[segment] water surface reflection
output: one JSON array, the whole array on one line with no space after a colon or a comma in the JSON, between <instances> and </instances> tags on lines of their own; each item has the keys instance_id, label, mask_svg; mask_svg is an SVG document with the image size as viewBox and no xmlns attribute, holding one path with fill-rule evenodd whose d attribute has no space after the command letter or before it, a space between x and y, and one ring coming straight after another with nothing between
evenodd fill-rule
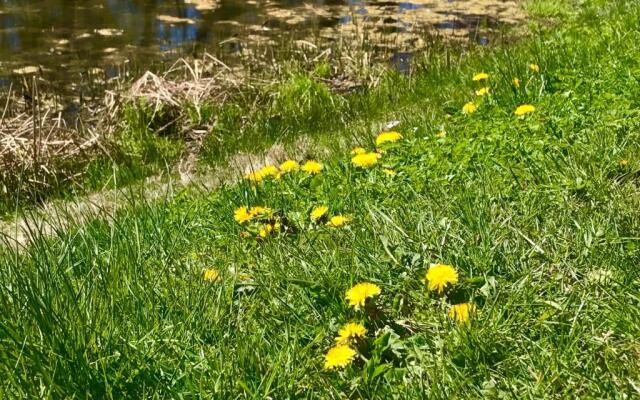
<instances>
[{"instance_id":1,"label":"water surface reflection","mask_svg":"<svg viewBox=\"0 0 640 400\"><path fill-rule=\"evenodd\" d=\"M282 43L282 39L309 38L328 40L354 40L365 36L374 48L394 49L390 61L403 69L410 54L424 45L420 33L426 29L437 30L446 35L487 44L487 33L501 23L514 23L522 18L516 2L497 0L423 0L401 1L323 0L304 1L300 0L171 0L0 0L0 84L27 74L45 75L48 81L59 82L61 88L71 89L91 71L99 71L104 79L119 75L123 64L131 63L145 69L172 61L181 56L207 51L231 58L256 46L272 46Z\"/></svg>"}]
</instances>

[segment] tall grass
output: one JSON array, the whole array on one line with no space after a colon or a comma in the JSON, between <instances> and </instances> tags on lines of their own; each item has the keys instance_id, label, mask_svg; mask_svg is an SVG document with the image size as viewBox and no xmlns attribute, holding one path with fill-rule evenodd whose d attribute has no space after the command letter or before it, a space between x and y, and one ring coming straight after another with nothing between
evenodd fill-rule
<instances>
[{"instance_id":1,"label":"tall grass","mask_svg":"<svg viewBox=\"0 0 640 400\"><path fill-rule=\"evenodd\" d=\"M191 187L167 201L134 204L111 219L75 226L47 237L34 232L34 243L17 251L6 245L0 252L0 370L6 378L0 388L4 397L92 398L628 398L639 395L639 352L638 208L639 64L639 7L635 2L583 2L580 12L531 41L448 63L445 58L424 58L428 68L408 77L389 75L378 89L349 99L348 108L355 118L341 121L344 104L323 100L332 113L319 117L335 128L324 141L347 139L372 151L379 118L396 118L405 139L386 147L379 164L367 170L352 166L348 151L337 151L319 175L294 172L256 184L246 182L207 192ZM353 320L366 323L367 346L350 366L338 371L323 370L323 359L341 325ZM235 207L263 205L276 209L285 229L262 240L232 219ZM430 263L453 264L461 277L458 285L443 297L428 291L422 280ZM381 286L376 315L348 307L345 290L364 280ZM348 226L336 229L308 220L312 207L327 204L331 213L352 216ZM471 300L479 310L469 323L458 324L446 315L450 304ZM478 99L472 75L483 70L490 74L491 95ZM523 103L535 105L536 111L520 119L512 114ZM222 277L213 283L203 280L202 270L216 268ZM479 104L478 112L463 115L461 106L471 99ZM324 92L302 78L305 90ZM540 73L529 70L531 62L540 65ZM514 76L522 80L519 89L512 85ZM308 109L296 119L305 124ZM390 177L383 168L397 172Z\"/></svg>"}]
</instances>

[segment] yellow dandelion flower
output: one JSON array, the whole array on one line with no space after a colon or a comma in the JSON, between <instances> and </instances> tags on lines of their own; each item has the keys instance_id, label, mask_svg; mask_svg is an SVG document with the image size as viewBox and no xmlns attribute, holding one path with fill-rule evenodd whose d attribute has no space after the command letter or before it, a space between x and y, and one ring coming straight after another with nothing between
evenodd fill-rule
<instances>
[{"instance_id":1,"label":"yellow dandelion flower","mask_svg":"<svg viewBox=\"0 0 640 400\"><path fill-rule=\"evenodd\" d=\"M346 298L349 302L349 305L357 309L365 305L366 299L373 298L381 293L381 288L374 284L366 282L356 284L346 292Z\"/></svg>"},{"instance_id":2,"label":"yellow dandelion flower","mask_svg":"<svg viewBox=\"0 0 640 400\"><path fill-rule=\"evenodd\" d=\"M324 368L328 370L339 368L343 368L350 364L353 360L357 354L355 350L350 347L346 345L337 345L329 350L325 356Z\"/></svg>"},{"instance_id":3,"label":"yellow dandelion flower","mask_svg":"<svg viewBox=\"0 0 640 400\"><path fill-rule=\"evenodd\" d=\"M215 282L220 279L220 274L218 270L214 269L208 269L204 270L202 275L204 280L208 282Z\"/></svg>"},{"instance_id":4,"label":"yellow dandelion flower","mask_svg":"<svg viewBox=\"0 0 640 400\"><path fill-rule=\"evenodd\" d=\"M347 324L342 328L338 331L338 335L335 340L340 345L344 345L348 344L350 340L364 337L366 333L366 328L362 324L353 322Z\"/></svg>"},{"instance_id":5,"label":"yellow dandelion flower","mask_svg":"<svg viewBox=\"0 0 640 400\"><path fill-rule=\"evenodd\" d=\"M251 172L245 175L244 178L245 179L252 182L261 182L264 178L264 177L260 171L255 171L257 172Z\"/></svg>"},{"instance_id":6,"label":"yellow dandelion flower","mask_svg":"<svg viewBox=\"0 0 640 400\"><path fill-rule=\"evenodd\" d=\"M248 207L238 207L234 212L234 217L235 221L241 224L245 222L250 220L253 217L247 208Z\"/></svg>"},{"instance_id":7,"label":"yellow dandelion flower","mask_svg":"<svg viewBox=\"0 0 640 400\"><path fill-rule=\"evenodd\" d=\"M475 103L471 102L469 102L465 104L462 109L463 113L468 114L470 114L476 112L478 107Z\"/></svg>"},{"instance_id":8,"label":"yellow dandelion flower","mask_svg":"<svg viewBox=\"0 0 640 400\"><path fill-rule=\"evenodd\" d=\"M299 168L299 164L297 161L293 160L287 160L282 163L281 163L279 168L282 173L287 173L297 171Z\"/></svg>"},{"instance_id":9,"label":"yellow dandelion flower","mask_svg":"<svg viewBox=\"0 0 640 400\"><path fill-rule=\"evenodd\" d=\"M326 206L319 206L314 208L310 214L310 216L311 220L315 221L319 219L325 215L328 211L328 207Z\"/></svg>"},{"instance_id":10,"label":"yellow dandelion flower","mask_svg":"<svg viewBox=\"0 0 640 400\"><path fill-rule=\"evenodd\" d=\"M629 161L625 159L622 159L618 161L618 164L621 166L627 166L629 163Z\"/></svg>"},{"instance_id":11,"label":"yellow dandelion flower","mask_svg":"<svg viewBox=\"0 0 640 400\"><path fill-rule=\"evenodd\" d=\"M456 284L458 281L458 275L453 266L442 264L432 264L429 268L426 274L426 281L429 290L436 291L441 294L447 286Z\"/></svg>"},{"instance_id":12,"label":"yellow dandelion flower","mask_svg":"<svg viewBox=\"0 0 640 400\"><path fill-rule=\"evenodd\" d=\"M375 165L380 157L380 154L372 152L368 152L370 153L359 154L352 157L351 161L353 165L364 168L369 167Z\"/></svg>"},{"instance_id":13,"label":"yellow dandelion flower","mask_svg":"<svg viewBox=\"0 0 640 400\"><path fill-rule=\"evenodd\" d=\"M459 322L465 322L469 320L470 316L474 315L476 311L476 306L472 303L462 303L451 306L448 312L449 317Z\"/></svg>"},{"instance_id":14,"label":"yellow dandelion flower","mask_svg":"<svg viewBox=\"0 0 640 400\"><path fill-rule=\"evenodd\" d=\"M490 88L488 87L484 87L482 88L481 88L475 92L477 96L484 96L490 93Z\"/></svg>"},{"instance_id":15,"label":"yellow dandelion flower","mask_svg":"<svg viewBox=\"0 0 640 400\"><path fill-rule=\"evenodd\" d=\"M437 139L438 138L442 138L446 137L447 133L445 131L441 131L439 132L435 135Z\"/></svg>"},{"instance_id":16,"label":"yellow dandelion flower","mask_svg":"<svg viewBox=\"0 0 640 400\"><path fill-rule=\"evenodd\" d=\"M260 229L259 231L259 235L261 238L265 238L273 231L274 227L270 224L264 224Z\"/></svg>"},{"instance_id":17,"label":"yellow dandelion flower","mask_svg":"<svg viewBox=\"0 0 640 400\"><path fill-rule=\"evenodd\" d=\"M514 77L512 81L513 84L515 88L519 88L520 86L521 80L516 77Z\"/></svg>"},{"instance_id":18,"label":"yellow dandelion flower","mask_svg":"<svg viewBox=\"0 0 640 400\"><path fill-rule=\"evenodd\" d=\"M382 170L386 175L392 177L396 175L398 173L395 170L386 168Z\"/></svg>"},{"instance_id":19,"label":"yellow dandelion flower","mask_svg":"<svg viewBox=\"0 0 640 400\"><path fill-rule=\"evenodd\" d=\"M385 143L389 143L396 142L402 139L402 135L398 132L392 131L388 131L390 132L383 132L378 135L376 139L376 146L380 146Z\"/></svg>"},{"instance_id":20,"label":"yellow dandelion flower","mask_svg":"<svg viewBox=\"0 0 640 400\"><path fill-rule=\"evenodd\" d=\"M331 217L328 223L326 224L329 226L336 227L340 227L345 225L352 220L350 219L352 218L345 216L341 215L337 215L332 217Z\"/></svg>"},{"instance_id":21,"label":"yellow dandelion flower","mask_svg":"<svg viewBox=\"0 0 640 400\"><path fill-rule=\"evenodd\" d=\"M533 72L538 73L540 72L540 68L538 64L533 63L529 65L530 70Z\"/></svg>"},{"instance_id":22,"label":"yellow dandelion flower","mask_svg":"<svg viewBox=\"0 0 640 400\"><path fill-rule=\"evenodd\" d=\"M263 180L265 177L274 176L274 177L278 175L279 171L277 167L272 165L267 165L258 171L258 173L262 176Z\"/></svg>"},{"instance_id":23,"label":"yellow dandelion flower","mask_svg":"<svg viewBox=\"0 0 640 400\"><path fill-rule=\"evenodd\" d=\"M360 147L355 147L357 148L352 149L350 153L352 155L358 155L363 154L367 152L364 148Z\"/></svg>"},{"instance_id":24,"label":"yellow dandelion flower","mask_svg":"<svg viewBox=\"0 0 640 400\"><path fill-rule=\"evenodd\" d=\"M476 81L487 80L489 77L490 76L486 73L482 72L474 75L472 79L474 80L472 81Z\"/></svg>"},{"instance_id":25,"label":"yellow dandelion flower","mask_svg":"<svg viewBox=\"0 0 640 400\"><path fill-rule=\"evenodd\" d=\"M310 174L316 174L321 172L323 168L322 164L318 162L313 160L309 160L302 166L301 170Z\"/></svg>"},{"instance_id":26,"label":"yellow dandelion flower","mask_svg":"<svg viewBox=\"0 0 640 400\"><path fill-rule=\"evenodd\" d=\"M535 107L532 105L526 104L518 106L514 112L515 116L522 116L531 113L535 111Z\"/></svg>"}]
</instances>

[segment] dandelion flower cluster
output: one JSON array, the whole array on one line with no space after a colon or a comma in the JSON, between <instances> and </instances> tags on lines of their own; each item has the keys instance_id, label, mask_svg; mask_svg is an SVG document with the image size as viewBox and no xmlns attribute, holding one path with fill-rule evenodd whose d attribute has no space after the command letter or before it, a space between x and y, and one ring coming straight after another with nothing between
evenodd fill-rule
<instances>
[{"instance_id":1,"label":"dandelion flower cluster","mask_svg":"<svg viewBox=\"0 0 640 400\"><path fill-rule=\"evenodd\" d=\"M386 175L392 177L396 175L398 173L395 170L386 168L382 170Z\"/></svg>"},{"instance_id":2,"label":"dandelion flower cluster","mask_svg":"<svg viewBox=\"0 0 640 400\"><path fill-rule=\"evenodd\" d=\"M476 112L478 107L475 103L471 102L469 102L465 104L462 109L463 113L468 114L470 114Z\"/></svg>"},{"instance_id":3,"label":"dandelion flower cluster","mask_svg":"<svg viewBox=\"0 0 640 400\"><path fill-rule=\"evenodd\" d=\"M273 223L269 223L263 224L259 231L258 232L259 237L263 239L267 237L271 234L274 233L279 232L281 227L281 223L279 222L275 222Z\"/></svg>"},{"instance_id":4,"label":"dandelion flower cluster","mask_svg":"<svg viewBox=\"0 0 640 400\"><path fill-rule=\"evenodd\" d=\"M490 93L490 88L488 87L483 87L481 88L475 92L477 96L484 96Z\"/></svg>"},{"instance_id":5,"label":"dandelion flower cluster","mask_svg":"<svg viewBox=\"0 0 640 400\"><path fill-rule=\"evenodd\" d=\"M250 220L252 217L247 208L248 207L238 207L234 212L234 217L235 221L241 224L245 222Z\"/></svg>"},{"instance_id":6,"label":"dandelion flower cluster","mask_svg":"<svg viewBox=\"0 0 640 400\"><path fill-rule=\"evenodd\" d=\"M383 132L378 135L376 139L376 146L380 146L386 143L391 143L396 142L402 139L402 135L398 132L392 131L388 131L390 132Z\"/></svg>"},{"instance_id":7,"label":"dandelion flower cluster","mask_svg":"<svg viewBox=\"0 0 640 400\"><path fill-rule=\"evenodd\" d=\"M302 171L303 171L310 174L317 174L321 172L323 168L322 164L314 160L309 160L301 167Z\"/></svg>"},{"instance_id":8,"label":"dandelion flower cluster","mask_svg":"<svg viewBox=\"0 0 640 400\"><path fill-rule=\"evenodd\" d=\"M514 77L512 81L513 84L515 88L519 88L520 86L521 80L516 77Z\"/></svg>"},{"instance_id":9,"label":"dandelion flower cluster","mask_svg":"<svg viewBox=\"0 0 640 400\"><path fill-rule=\"evenodd\" d=\"M349 305L357 309L364 306L367 300L368 299L373 298L377 296L381 293L381 288L373 283L366 282L362 282L357 284L351 288L346 292L346 299L349 301Z\"/></svg>"},{"instance_id":10,"label":"dandelion flower cluster","mask_svg":"<svg viewBox=\"0 0 640 400\"><path fill-rule=\"evenodd\" d=\"M245 179L252 182L261 182L264 178L265 177L258 172L250 172L244 176L244 180Z\"/></svg>"},{"instance_id":11,"label":"dandelion flower cluster","mask_svg":"<svg viewBox=\"0 0 640 400\"><path fill-rule=\"evenodd\" d=\"M264 177L273 176L277 176L279 173L279 171L277 167L272 165L267 165L260 170L260 172Z\"/></svg>"},{"instance_id":12,"label":"dandelion flower cluster","mask_svg":"<svg viewBox=\"0 0 640 400\"><path fill-rule=\"evenodd\" d=\"M355 147L357 148L352 149L350 153L352 155L359 155L364 154L367 152L364 148L360 147Z\"/></svg>"},{"instance_id":13,"label":"dandelion flower cluster","mask_svg":"<svg viewBox=\"0 0 640 400\"><path fill-rule=\"evenodd\" d=\"M214 269L207 269L203 271L203 280L207 281L208 282L215 282L220 278L220 274L218 270Z\"/></svg>"},{"instance_id":14,"label":"dandelion flower cluster","mask_svg":"<svg viewBox=\"0 0 640 400\"><path fill-rule=\"evenodd\" d=\"M378 153L373 152L364 153L353 156L351 160L352 164L358 167L365 168L375 165L380 157Z\"/></svg>"},{"instance_id":15,"label":"dandelion flower cluster","mask_svg":"<svg viewBox=\"0 0 640 400\"><path fill-rule=\"evenodd\" d=\"M339 368L343 368L350 364L356 356L356 351L347 345L337 345L329 350L325 356L325 361L324 368L328 370Z\"/></svg>"},{"instance_id":16,"label":"dandelion flower cluster","mask_svg":"<svg viewBox=\"0 0 640 400\"><path fill-rule=\"evenodd\" d=\"M263 239L273 233L280 232L281 224L279 217L273 214L273 210L269 208L261 206L256 206L249 208L244 206L237 208L234 212L234 220L240 224L244 224L255 219L258 219L257 223L249 225L248 231L244 231L239 234L243 238L247 238L251 236L251 232L257 233L258 237Z\"/></svg>"},{"instance_id":17,"label":"dandelion flower cluster","mask_svg":"<svg viewBox=\"0 0 640 400\"><path fill-rule=\"evenodd\" d=\"M490 76L486 73L482 72L474 75L472 79L474 81L478 81L487 80L489 77Z\"/></svg>"},{"instance_id":18,"label":"dandelion flower cluster","mask_svg":"<svg viewBox=\"0 0 640 400\"><path fill-rule=\"evenodd\" d=\"M448 285L452 285L458 283L458 275L453 266L442 264L432 264L428 270L425 279L429 290L439 292L437 293L442 293Z\"/></svg>"},{"instance_id":19,"label":"dandelion flower cluster","mask_svg":"<svg viewBox=\"0 0 640 400\"><path fill-rule=\"evenodd\" d=\"M468 321L470 317L476 312L476 306L472 303L462 303L451 306L448 312L449 317L459 322L464 322Z\"/></svg>"},{"instance_id":20,"label":"dandelion flower cluster","mask_svg":"<svg viewBox=\"0 0 640 400\"><path fill-rule=\"evenodd\" d=\"M320 206L316 207L311 211L310 216L311 220L316 221L323 217L328 211L328 207L326 206Z\"/></svg>"},{"instance_id":21,"label":"dandelion flower cluster","mask_svg":"<svg viewBox=\"0 0 640 400\"><path fill-rule=\"evenodd\" d=\"M245 175L244 179L254 182L260 182L268 177L275 177L279 175L279 171L277 167L272 165L267 165L257 171L252 172Z\"/></svg>"},{"instance_id":22,"label":"dandelion flower cluster","mask_svg":"<svg viewBox=\"0 0 640 400\"><path fill-rule=\"evenodd\" d=\"M352 220L350 219L352 218L345 216L341 215L337 215L332 217L331 217L327 225L333 227L341 227L345 225Z\"/></svg>"},{"instance_id":23,"label":"dandelion flower cluster","mask_svg":"<svg viewBox=\"0 0 640 400\"><path fill-rule=\"evenodd\" d=\"M279 167L281 173L287 173L297 171L299 168L299 164L297 161L293 160L287 160L282 163L281 163Z\"/></svg>"},{"instance_id":24,"label":"dandelion flower cluster","mask_svg":"<svg viewBox=\"0 0 640 400\"><path fill-rule=\"evenodd\" d=\"M322 164L316 161L312 160L307 161L301 168L300 164L295 160L288 159L283 162L277 167L273 165L268 165L256 171L251 172L245 175L244 178L252 182L260 182L269 177L274 177L277 179L285 174L297 171L300 169L308 173L313 174L319 173L323 168Z\"/></svg>"},{"instance_id":25,"label":"dandelion flower cluster","mask_svg":"<svg viewBox=\"0 0 640 400\"><path fill-rule=\"evenodd\" d=\"M522 116L531 113L535 111L535 107L532 105L526 104L518 106L514 112L515 116Z\"/></svg>"},{"instance_id":26,"label":"dandelion flower cluster","mask_svg":"<svg viewBox=\"0 0 640 400\"><path fill-rule=\"evenodd\" d=\"M364 337L367 331L363 324L357 323L352 323L347 324L342 328L338 331L338 335L335 340L338 345L343 345L348 344L352 340Z\"/></svg>"},{"instance_id":27,"label":"dandelion flower cluster","mask_svg":"<svg viewBox=\"0 0 640 400\"><path fill-rule=\"evenodd\" d=\"M256 206L251 208L245 207L241 207L237 208L234 212L234 218L237 223L242 224L258 216L270 214L272 211L268 208L260 206Z\"/></svg>"},{"instance_id":28,"label":"dandelion flower cluster","mask_svg":"<svg viewBox=\"0 0 640 400\"><path fill-rule=\"evenodd\" d=\"M266 238L273 230L273 226L270 224L264 224L259 231L259 236L262 238Z\"/></svg>"},{"instance_id":29,"label":"dandelion flower cluster","mask_svg":"<svg viewBox=\"0 0 640 400\"><path fill-rule=\"evenodd\" d=\"M538 73L540 72L540 68L538 64L533 63L529 65L530 70L533 72Z\"/></svg>"}]
</instances>

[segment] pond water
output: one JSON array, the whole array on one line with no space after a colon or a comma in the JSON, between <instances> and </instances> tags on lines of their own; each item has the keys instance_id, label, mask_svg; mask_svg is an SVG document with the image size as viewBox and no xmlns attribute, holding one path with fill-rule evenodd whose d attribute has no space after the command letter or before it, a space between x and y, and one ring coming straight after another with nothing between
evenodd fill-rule
<instances>
[{"instance_id":1,"label":"pond water","mask_svg":"<svg viewBox=\"0 0 640 400\"><path fill-rule=\"evenodd\" d=\"M141 71L156 64L168 64L185 55L196 55L206 51L228 59L257 46L281 46L285 37L289 40L311 38L329 40L343 40L365 34L375 47L391 49L389 61L402 65L408 54L425 45L420 32L427 30L440 31L443 35L486 44L491 40L491 30L502 24L516 23L523 17L514 1L492 0L420 0L398 1L324 0L113 0L0 0L0 87L21 80L24 76L35 75L70 91L91 72L99 72L107 79L121 74L123 66L136 64Z\"/></svg>"}]
</instances>

